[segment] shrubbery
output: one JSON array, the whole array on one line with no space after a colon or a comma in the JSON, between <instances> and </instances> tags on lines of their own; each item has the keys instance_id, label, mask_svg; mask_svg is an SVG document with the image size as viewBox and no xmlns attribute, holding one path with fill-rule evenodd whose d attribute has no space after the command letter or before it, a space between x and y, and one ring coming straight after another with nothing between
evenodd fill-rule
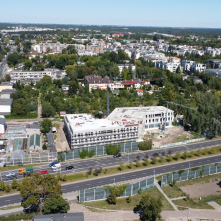
<instances>
[{"instance_id":1,"label":"shrubbery","mask_svg":"<svg viewBox=\"0 0 221 221\"><path fill-rule=\"evenodd\" d=\"M148 150L152 149L152 140L145 140L147 141L140 142L138 145L139 149L142 150Z\"/></svg>"},{"instance_id":2,"label":"shrubbery","mask_svg":"<svg viewBox=\"0 0 221 221\"><path fill-rule=\"evenodd\" d=\"M107 145L106 147L106 151L108 155L114 155L120 152L121 148L121 146L119 145Z\"/></svg>"},{"instance_id":3,"label":"shrubbery","mask_svg":"<svg viewBox=\"0 0 221 221\"><path fill-rule=\"evenodd\" d=\"M78 152L80 156L81 159L85 159L86 157L90 158L93 157L93 156L95 152L95 150L94 149L90 151L89 151L85 149L84 149L80 152L79 150Z\"/></svg>"}]
</instances>

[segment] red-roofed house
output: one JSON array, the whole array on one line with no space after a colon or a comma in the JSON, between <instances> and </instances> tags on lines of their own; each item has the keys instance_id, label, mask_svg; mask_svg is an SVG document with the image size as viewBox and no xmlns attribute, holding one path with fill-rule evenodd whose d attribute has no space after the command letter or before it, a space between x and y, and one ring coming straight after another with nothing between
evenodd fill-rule
<instances>
[{"instance_id":1,"label":"red-roofed house","mask_svg":"<svg viewBox=\"0 0 221 221\"><path fill-rule=\"evenodd\" d=\"M143 96L143 90L136 90L136 92L138 95L139 96Z\"/></svg>"},{"instance_id":2,"label":"red-roofed house","mask_svg":"<svg viewBox=\"0 0 221 221\"><path fill-rule=\"evenodd\" d=\"M65 111L61 111L60 113L60 117L65 117L66 116L66 112Z\"/></svg>"}]
</instances>

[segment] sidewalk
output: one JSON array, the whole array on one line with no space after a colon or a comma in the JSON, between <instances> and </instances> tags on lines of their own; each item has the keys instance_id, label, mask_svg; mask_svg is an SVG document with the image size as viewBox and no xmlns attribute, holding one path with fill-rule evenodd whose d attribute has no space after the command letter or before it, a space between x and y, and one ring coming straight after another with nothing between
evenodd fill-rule
<instances>
[{"instance_id":1,"label":"sidewalk","mask_svg":"<svg viewBox=\"0 0 221 221\"><path fill-rule=\"evenodd\" d=\"M179 211L177 207L172 201L172 200L168 198L168 197L163 191L160 186L156 181L155 184L155 185L158 189L163 195L171 205L174 209L175 211Z\"/></svg>"}]
</instances>

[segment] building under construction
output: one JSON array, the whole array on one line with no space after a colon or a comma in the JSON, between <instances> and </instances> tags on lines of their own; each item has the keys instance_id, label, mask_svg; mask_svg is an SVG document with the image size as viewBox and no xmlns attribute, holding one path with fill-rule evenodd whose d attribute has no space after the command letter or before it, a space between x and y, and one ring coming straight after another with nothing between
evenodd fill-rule
<instances>
[{"instance_id":1,"label":"building under construction","mask_svg":"<svg viewBox=\"0 0 221 221\"><path fill-rule=\"evenodd\" d=\"M166 127L171 126L174 119L174 113L173 111L162 106L151 106L149 107L129 107L117 108L105 119L97 119L93 118L91 114L67 114L64 120L66 133L68 142L71 148L90 147L88 146L101 145L112 144L129 141L142 140L144 133L145 129L155 129L159 128L163 125Z\"/></svg>"}]
</instances>

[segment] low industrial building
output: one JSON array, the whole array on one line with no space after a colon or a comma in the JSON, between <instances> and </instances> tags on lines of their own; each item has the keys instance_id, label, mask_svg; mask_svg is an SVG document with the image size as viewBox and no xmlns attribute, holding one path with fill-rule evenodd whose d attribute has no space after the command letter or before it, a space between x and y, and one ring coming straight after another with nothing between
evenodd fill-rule
<instances>
[{"instance_id":1,"label":"low industrial building","mask_svg":"<svg viewBox=\"0 0 221 221\"><path fill-rule=\"evenodd\" d=\"M0 115L10 115L11 111L11 108L13 101L12 99L0 99Z\"/></svg>"},{"instance_id":2,"label":"low industrial building","mask_svg":"<svg viewBox=\"0 0 221 221\"><path fill-rule=\"evenodd\" d=\"M1 99L10 99L10 96L12 93L16 93L16 90L14 89L4 89L1 91L0 98Z\"/></svg>"},{"instance_id":3,"label":"low industrial building","mask_svg":"<svg viewBox=\"0 0 221 221\"><path fill-rule=\"evenodd\" d=\"M145 129L155 129L159 128L163 125L167 126L171 126L174 119L174 113L173 111L162 106L152 106L148 107L131 107L117 108L105 119L97 119L93 118L91 114L67 114L64 119L65 128L68 143L72 149L75 148L85 147L99 145L103 145L112 144L129 141L142 140L144 135Z\"/></svg>"},{"instance_id":4,"label":"low industrial building","mask_svg":"<svg viewBox=\"0 0 221 221\"><path fill-rule=\"evenodd\" d=\"M5 89L13 89L13 83L11 82L2 82L0 85L0 92Z\"/></svg>"},{"instance_id":5,"label":"low industrial building","mask_svg":"<svg viewBox=\"0 0 221 221\"><path fill-rule=\"evenodd\" d=\"M4 116L0 116L0 135L3 135L5 132L7 127L6 124L6 118L5 120Z\"/></svg>"}]
</instances>

